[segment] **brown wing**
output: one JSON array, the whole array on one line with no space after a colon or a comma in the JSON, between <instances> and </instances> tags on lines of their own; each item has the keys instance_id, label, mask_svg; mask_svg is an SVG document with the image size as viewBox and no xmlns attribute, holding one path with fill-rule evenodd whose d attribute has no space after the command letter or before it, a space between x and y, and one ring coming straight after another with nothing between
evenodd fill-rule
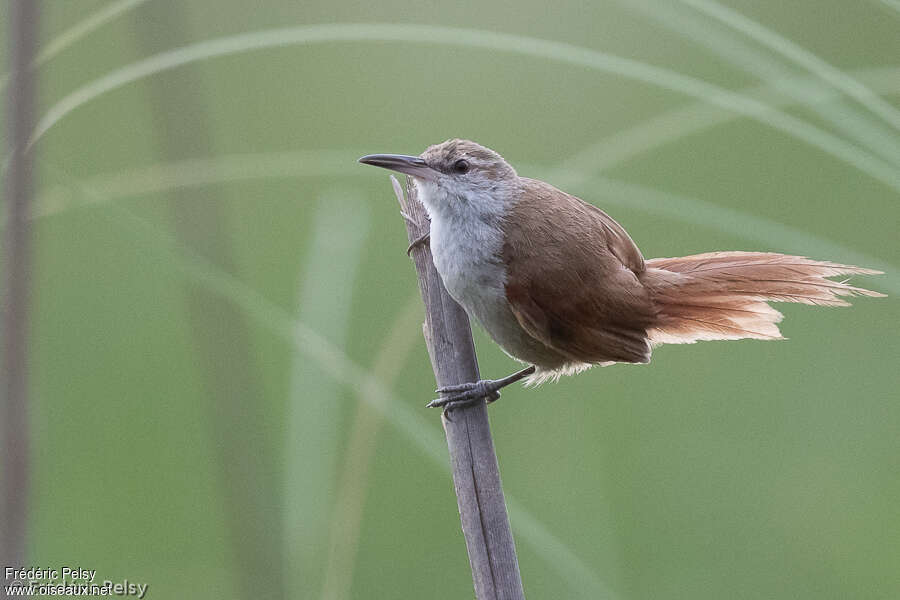
<instances>
[{"instance_id":1,"label":"brown wing","mask_svg":"<svg viewBox=\"0 0 900 600\"><path fill-rule=\"evenodd\" d=\"M651 353L646 331L653 321L654 312L650 297L636 275L644 271L644 261L640 251L622 227L602 211L543 182L521 178L526 188L505 225L506 241L503 255L508 266L506 289L507 298L518 321L528 334L575 361L586 362L647 362Z\"/></svg>"}]
</instances>

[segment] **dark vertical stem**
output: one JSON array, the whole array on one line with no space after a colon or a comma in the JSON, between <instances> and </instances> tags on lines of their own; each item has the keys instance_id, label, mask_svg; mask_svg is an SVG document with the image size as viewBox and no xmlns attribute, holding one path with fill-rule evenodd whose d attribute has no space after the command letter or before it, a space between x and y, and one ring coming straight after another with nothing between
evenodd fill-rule
<instances>
[{"instance_id":1,"label":"dark vertical stem","mask_svg":"<svg viewBox=\"0 0 900 600\"><path fill-rule=\"evenodd\" d=\"M514 600L525 599L497 461L490 430L486 405L483 401L470 407L454 410L450 420L443 418L462 528L466 542L477 600ZM426 314L424 331L434 373L439 386L478 381L479 373L469 321L465 311L449 296L433 264L429 246L424 244L412 251ZM406 200L395 179L395 193L408 217L407 224L408 236L411 243L429 230L423 206L417 201L414 184L408 183Z\"/></svg>"},{"instance_id":2,"label":"dark vertical stem","mask_svg":"<svg viewBox=\"0 0 900 600\"><path fill-rule=\"evenodd\" d=\"M267 430L261 400L264 395L253 349L252 331L244 313L230 301L198 285L186 284L185 299L197 366L203 378L229 532L241 598L285 598L280 519L281 495L273 452L272 432ZM214 155L213 128L207 111L207 93L198 68L184 67L146 80L161 153L167 161ZM177 241L227 273L235 273L236 262L229 232L229 224L221 188L211 187L172 190L169 205ZM133 13L136 39L143 51L150 54L172 49L190 41L185 2L149 2Z\"/></svg>"},{"instance_id":3,"label":"dark vertical stem","mask_svg":"<svg viewBox=\"0 0 900 600\"><path fill-rule=\"evenodd\" d=\"M7 138L9 161L5 190L6 216L5 263L2 380L4 396L2 400L3 471L2 480L3 504L0 519L0 566L20 566L24 564L29 476L28 387L28 372L27 368L31 261L31 231L29 215L33 189L33 151L27 147L33 126L35 91L35 73L29 67L35 53L39 7L37 0L10 0L10 81L8 89Z\"/></svg>"}]
</instances>

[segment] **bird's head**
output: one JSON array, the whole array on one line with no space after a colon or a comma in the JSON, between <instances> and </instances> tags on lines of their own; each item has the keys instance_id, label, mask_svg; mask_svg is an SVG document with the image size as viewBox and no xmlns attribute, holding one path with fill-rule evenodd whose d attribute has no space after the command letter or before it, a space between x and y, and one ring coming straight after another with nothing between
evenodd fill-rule
<instances>
[{"instance_id":1,"label":"bird's head","mask_svg":"<svg viewBox=\"0 0 900 600\"><path fill-rule=\"evenodd\" d=\"M419 196L432 218L437 214L482 213L490 214L502 209L507 201L518 187L518 177L516 171L495 151L468 140L452 139L432 146L418 156L382 154L370 155L360 158L359 162L385 168L409 175L416 180Z\"/></svg>"}]
</instances>

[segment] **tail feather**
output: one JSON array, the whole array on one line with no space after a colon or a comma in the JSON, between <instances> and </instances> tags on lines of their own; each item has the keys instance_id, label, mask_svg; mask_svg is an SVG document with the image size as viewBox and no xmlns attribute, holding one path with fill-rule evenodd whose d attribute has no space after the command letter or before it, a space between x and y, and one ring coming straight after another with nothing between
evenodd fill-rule
<instances>
[{"instance_id":1,"label":"tail feather","mask_svg":"<svg viewBox=\"0 0 900 600\"><path fill-rule=\"evenodd\" d=\"M656 325L647 331L652 343L691 343L701 340L756 338L761 339L783 339L777 325L783 316L766 302L791 302L822 306L849 306L844 297L855 296L883 297L884 294L828 279L833 276L881 273L874 270L776 253L740 252L717 252L676 258L659 258L646 261L647 269L642 275L642 281L650 292L659 311Z\"/></svg>"}]
</instances>

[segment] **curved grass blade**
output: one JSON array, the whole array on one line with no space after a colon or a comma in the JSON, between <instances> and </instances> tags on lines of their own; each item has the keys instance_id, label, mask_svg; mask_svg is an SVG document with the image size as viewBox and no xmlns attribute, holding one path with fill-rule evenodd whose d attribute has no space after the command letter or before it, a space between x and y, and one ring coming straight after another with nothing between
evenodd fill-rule
<instances>
[{"instance_id":1,"label":"curved grass blade","mask_svg":"<svg viewBox=\"0 0 900 600\"><path fill-rule=\"evenodd\" d=\"M571 186L577 184L580 178L590 178L592 174L625 162L635 156L684 137L718 125L727 123L737 118L733 112L703 103L699 102L687 106L674 109L642 121L626 129L611 135L564 159L560 164L565 172L564 176ZM868 86L882 94L900 94L900 67L879 67L856 72L856 77L865 80ZM777 89L770 85L764 85L743 92L768 104L779 106L793 106L794 101L777 93ZM832 102L838 99L834 91L822 93L818 102ZM803 80L798 80L795 85L804 85Z\"/></svg>"},{"instance_id":2,"label":"curved grass blade","mask_svg":"<svg viewBox=\"0 0 900 600\"><path fill-rule=\"evenodd\" d=\"M680 1L741 32L813 73L835 88L843 92L889 124L896 130L900 131L900 112L890 104L884 101L859 81L828 63L815 54L748 17L713 0L680 0Z\"/></svg>"},{"instance_id":3,"label":"curved grass blade","mask_svg":"<svg viewBox=\"0 0 900 600\"><path fill-rule=\"evenodd\" d=\"M900 140L882 121L846 102L821 102L823 95L837 94L839 98L846 95L845 90L817 74L811 79L798 77L796 70L736 37L728 26L704 19L689 8L682 8L661 0L621 0L623 5L638 12L688 41L703 46L739 68L769 83L774 89L792 98L801 106L808 107L846 138L872 151L896 165L900 165ZM876 96L877 104L891 106L849 75L841 73L843 77L854 81L856 85L865 89L867 96Z\"/></svg>"},{"instance_id":4,"label":"curved grass blade","mask_svg":"<svg viewBox=\"0 0 900 600\"><path fill-rule=\"evenodd\" d=\"M66 49L125 12L147 1L148 0L116 0L74 24L48 42L31 63L31 68L37 68L51 59ZM8 73L0 76L0 91L2 91L8 82Z\"/></svg>"},{"instance_id":5,"label":"curved grass blade","mask_svg":"<svg viewBox=\"0 0 900 600\"><path fill-rule=\"evenodd\" d=\"M283 529L285 572L297 574L300 596L312 596L321 584L327 557L321 550L328 545L329 526L337 517L333 501L337 488L338 457L342 422L340 385L331 378L322 376L317 366L295 350L292 362L286 412L286 437L283 447L284 480L283 484L284 502ZM312 231L303 272L298 276L297 313L301 321L315 324L318 333L341 346L346 345L352 308L353 287L363 255L363 247L370 230L369 204L363 202L359 190L331 190L319 198L314 210Z\"/></svg>"},{"instance_id":6,"label":"curved grass blade","mask_svg":"<svg viewBox=\"0 0 900 600\"><path fill-rule=\"evenodd\" d=\"M52 127L72 111L115 89L146 77L194 62L259 49L330 42L389 41L448 45L497 50L576 65L629 78L686 95L741 114L813 146L854 167L900 192L900 171L826 131L751 98L676 72L649 64L570 44L517 35L479 30L436 26L395 24L333 24L304 26L247 33L200 42L158 54L118 69L76 90L53 105L39 121L30 143L35 143Z\"/></svg>"}]
</instances>

